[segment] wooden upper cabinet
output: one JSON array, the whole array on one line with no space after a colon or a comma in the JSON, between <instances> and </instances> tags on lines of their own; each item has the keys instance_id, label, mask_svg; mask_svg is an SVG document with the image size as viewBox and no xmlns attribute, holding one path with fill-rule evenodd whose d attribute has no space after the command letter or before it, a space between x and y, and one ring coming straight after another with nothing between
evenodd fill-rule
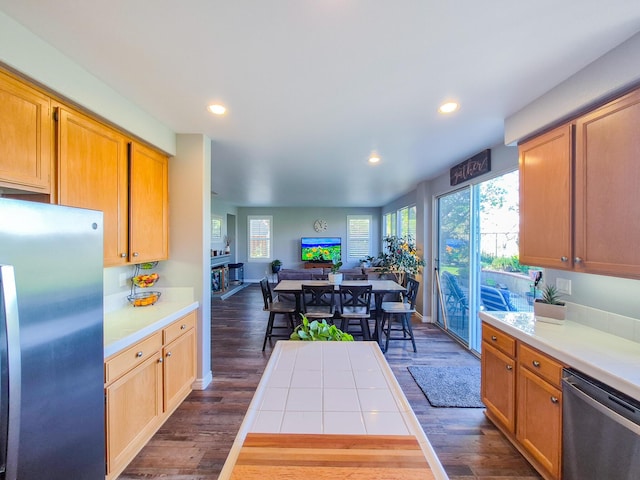
<instances>
[{"instance_id":1,"label":"wooden upper cabinet","mask_svg":"<svg viewBox=\"0 0 640 480\"><path fill-rule=\"evenodd\" d=\"M127 181L127 144L126 137L112 129L84 115L66 108L58 107L59 203L63 205L99 210L104 213L104 266L126 265L128 258L127 204L128 200Z\"/></svg>"},{"instance_id":2,"label":"wooden upper cabinet","mask_svg":"<svg viewBox=\"0 0 640 480\"><path fill-rule=\"evenodd\" d=\"M548 267L560 269L572 268L572 220L571 215L572 193L572 126L567 124L527 141L519 146L520 189L520 224L519 259L522 264Z\"/></svg>"},{"instance_id":3,"label":"wooden upper cabinet","mask_svg":"<svg viewBox=\"0 0 640 480\"><path fill-rule=\"evenodd\" d=\"M129 244L130 262L137 263L168 259L168 157L133 141L130 145L130 183Z\"/></svg>"},{"instance_id":4,"label":"wooden upper cabinet","mask_svg":"<svg viewBox=\"0 0 640 480\"><path fill-rule=\"evenodd\" d=\"M640 91L635 91L612 102L578 119L576 123L576 152L575 239L575 269L580 271L640 278L640 250L637 246L640 236L640 131Z\"/></svg>"},{"instance_id":5,"label":"wooden upper cabinet","mask_svg":"<svg viewBox=\"0 0 640 480\"><path fill-rule=\"evenodd\" d=\"M49 97L0 71L0 187L47 194L51 193L51 171L52 163L51 138L51 110Z\"/></svg>"}]
</instances>

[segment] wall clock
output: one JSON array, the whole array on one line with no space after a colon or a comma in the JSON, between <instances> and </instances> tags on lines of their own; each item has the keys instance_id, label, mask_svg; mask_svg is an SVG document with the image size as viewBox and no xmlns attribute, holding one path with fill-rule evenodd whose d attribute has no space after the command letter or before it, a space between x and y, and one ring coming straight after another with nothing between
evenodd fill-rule
<instances>
[{"instance_id":1,"label":"wall clock","mask_svg":"<svg viewBox=\"0 0 640 480\"><path fill-rule=\"evenodd\" d=\"M314 228L316 232L320 232L326 230L328 226L326 221L323 219L319 219L314 222Z\"/></svg>"}]
</instances>

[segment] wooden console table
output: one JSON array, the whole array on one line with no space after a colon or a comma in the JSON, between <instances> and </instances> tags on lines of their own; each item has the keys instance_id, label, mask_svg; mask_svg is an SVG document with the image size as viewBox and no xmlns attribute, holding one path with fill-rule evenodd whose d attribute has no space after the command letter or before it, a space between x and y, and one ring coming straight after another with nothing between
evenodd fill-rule
<instances>
[{"instance_id":1,"label":"wooden console table","mask_svg":"<svg viewBox=\"0 0 640 480\"><path fill-rule=\"evenodd\" d=\"M330 268L334 265L333 264L332 262L305 262L304 267L304 269L323 268Z\"/></svg>"}]
</instances>

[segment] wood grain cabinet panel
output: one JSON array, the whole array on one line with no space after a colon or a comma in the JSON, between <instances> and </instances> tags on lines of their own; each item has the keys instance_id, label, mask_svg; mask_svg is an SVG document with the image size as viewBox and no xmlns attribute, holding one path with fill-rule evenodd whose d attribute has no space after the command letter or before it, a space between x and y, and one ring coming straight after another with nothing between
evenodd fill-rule
<instances>
[{"instance_id":1,"label":"wood grain cabinet panel","mask_svg":"<svg viewBox=\"0 0 640 480\"><path fill-rule=\"evenodd\" d=\"M561 474L562 413L562 391L549 383L533 372L523 366L518 367L517 422L517 439L526 450L548 474L548 478L559 479Z\"/></svg>"},{"instance_id":2,"label":"wood grain cabinet panel","mask_svg":"<svg viewBox=\"0 0 640 480\"><path fill-rule=\"evenodd\" d=\"M516 388L516 377L515 360L494 347L487 342L483 340L481 363L482 370L481 381L481 395L490 417L501 424L508 432L515 433L516 411L515 404Z\"/></svg>"},{"instance_id":3,"label":"wood grain cabinet panel","mask_svg":"<svg viewBox=\"0 0 640 480\"><path fill-rule=\"evenodd\" d=\"M570 125L564 125L519 145L520 191L520 225L519 258L521 263L527 265L543 266L560 269L570 269L572 265L572 220L571 213L572 191L572 130Z\"/></svg>"},{"instance_id":4,"label":"wood grain cabinet panel","mask_svg":"<svg viewBox=\"0 0 640 480\"><path fill-rule=\"evenodd\" d=\"M58 114L59 204L102 211L104 215L104 266L125 265L128 259L128 166L126 137L114 130L80 113L63 107L58 107Z\"/></svg>"},{"instance_id":5,"label":"wood grain cabinet panel","mask_svg":"<svg viewBox=\"0 0 640 480\"><path fill-rule=\"evenodd\" d=\"M107 466L108 478L115 478L135 456L162 423L163 407L162 372L162 357L158 350L145 361L106 388L106 424Z\"/></svg>"},{"instance_id":6,"label":"wood grain cabinet panel","mask_svg":"<svg viewBox=\"0 0 640 480\"><path fill-rule=\"evenodd\" d=\"M129 214L130 242L130 262L138 263L168 259L168 161L167 157L151 149L132 141L130 145L130 210Z\"/></svg>"},{"instance_id":7,"label":"wood grain cabinet panel","mask_svg":"<svg viewBox=\"0 0 640 480\"><path fill-rule=\"evenodd\" d=\"M47 194L51 193L52 145L51 101L49 97L24 83L0 71L0 187Z\"/></svg>"},{"instance_id":8,"label":"wood grain cabinet panel","mask_svg":"<svg viewBox=\"0 0 640 480\"><path fill-rule=\"evenodd\" d=\"M193 311L162 329L144 338L122 351L105 360L106 434L107 480L115 479L139 452L158 429L190 393L196 376L196 333L197 311Z\"/></svg>"},{"instance_id":9,"label":"wood grain cabinet panel","mask_svg":"<svg viewBox=\"0 0 640 480\"><path fill-rule=\"evenodd\" d=\"M577 271L640 278L640 249L635 247L640 239L640 214L638 208L640 201L640 129L640 89L613 101L578 119L576 123L576 134L575 259Z\"/></svg>"}]
</instances>

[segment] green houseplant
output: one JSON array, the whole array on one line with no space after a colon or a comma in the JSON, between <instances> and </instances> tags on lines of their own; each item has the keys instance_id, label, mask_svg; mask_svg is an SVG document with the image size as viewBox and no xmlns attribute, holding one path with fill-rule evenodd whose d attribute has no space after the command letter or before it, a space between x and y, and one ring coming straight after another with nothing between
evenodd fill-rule
<instances>
[{"instance_id":1,"label":"green houseplant","mask_svg":"<svg viewBox=\"0 0 640 480\"><path fill-rule=\"evenodd\" d=\"M324 318L320 321L314 320L310 322L305 315L301 314L302 319L302 323L297 326L296 327L290 337L291 340L314 341L353 341L353 336L338 329L335 325L329 325Z\"/></svg>"},{"instance_id":2,"label":"green houseplant","mask_svg":"<svg viewBox=\"0 0 640 480\"><path fill-rule=\"evenodd\" d=\"M547 284L541 289L542 294L541 298L535 299L533 306L534 306L534 312L537 321L549 323L559 324L563 323L566 317L566 306L564 302L560 300L561 295L556 286Z\"/></svg>"},{"instance_id":3,"label":"green houseplant","mask_svg":"<svg viewBox=\"0 0 640 480\"><path fill-rule=\"evenodd\" d=\"M334 257L333 262L331 266L331 272L328 276L329 282L333 284L338 284L342 283L343 274L339 273L339 269L342 267L343 263L339 259Z\"/></svg>"},{"instance_id":4,"label":"green houseplant","mask_svg":"<svg viewBox=\"0 0 640 480\"><path fill-rule=\"evenodd\" d=\"M274 259L271 263L271 269L274 274L280 271L282 264L282 262L278 259Z\"/></svg>"},{"instance_id":5,"label":"green houseplant","mask_svg":"<svg viewBox=\"0 0 640 480\"><path fill-rule=\"evenodd\" d=\"M388 236L384 238L385 246L385 250L378 255L380 270L381 273L393 273L399 283L404 284L404 279L407 274L416 275L425 264L425 261L418 254L416 245L412 237Z\"/></svg>"}]
</instances>

